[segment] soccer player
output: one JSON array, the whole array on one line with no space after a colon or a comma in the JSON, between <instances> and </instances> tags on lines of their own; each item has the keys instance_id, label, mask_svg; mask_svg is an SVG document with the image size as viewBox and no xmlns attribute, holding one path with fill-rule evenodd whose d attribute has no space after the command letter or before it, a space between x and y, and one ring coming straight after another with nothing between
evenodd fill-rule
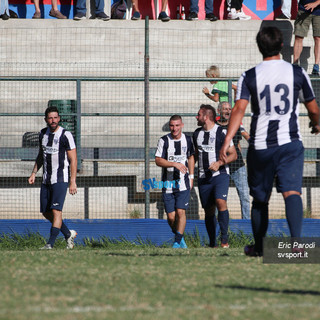
<instances>
[{"instance_id":1,"label":"soccer player","mask_svg":"<svg viewBox=\"0 0 320 320\"><path fill-rule=\"evenodd\" d=\"M190 191L193 187L194 175L194 149L191 137L185 135L182 131L184 125L180 115L172 115L169 121L170 133L160 138L158 142L157 150L155 156L155 161L158 166L162 167L162 180L165 186L162 189L162 196L167 217L168 223L175 235L175 240L172 248L187 248L185 241L183 236L186 224L186 209L188 208L190 199Z\"/></svg>"},{"instance_id":2,"label":"soccer player","mask_svg":"<svg viewBox=\"0 0 320 320\"><path fill-rule=\"evenodd\" d=\"M277 191L282 193L285 202L286 216L290 231L292 237L300 237L302 227L303 211L301 195L304 155L304 149L301 139L298 121L299 111L299 97L303 101L308 111L312 133L318 134L320 130L319 121L319 110L309 78L304 69L286 62L279 58L283 43L283 37L281 31L275 27L264 27L258 33L256 39L258 47L263 57L263 62L242 74L238 82L237 100L230 117L227 135L223 146L220 152L220 160L226 161L228 145L239 128L248 103L251 98L251 109L253 114L251 124L249 146L247 157L248 178L250 193L253 198L251 213L251 218L255 244L245 248L245 254L252 256L263 256L263 238L266 234L268 226L268 203L271 195L274 177L276 181Z\"/></svg>"},{"instance_id":3,"label":"soccer player","mask_svg":"<svg viewBox=\"0 0 320 320\"><path fill-rule=\"evenodd\" d=\"M74 245L74 239L77 234L75 230L69 230L62 220L62 210L68 188L69 176L69 162L70 164L70 177L69 192L72 196L77 193L76 177L77 167L77 159L75 142L71 133L63 128L59 126L60 118L57 107L48 107L45 112L45 120L47 127L41 130L39 136L39 152L34 165L31 175L28 180L29 184L34 184L37 171L43 166L43 175L40 194L40 210L45 218L51 222L52 226L50 232L50 237L46 245L42 249L49 250L53 248L56 238L61 230L67 242L67 249L73 249Z\"/></svg>"},{"instance_id":4,"label":"soccer player","mask_svg":"<svg viewBox=\"0 0 320 320\"><path fill-rule=\"evenodd\" d=\"M198 184L201 203L205 211L205 223L210 242L209 247L216 247L216 227L217 221L215 213L216 206L218 210L218 218L221 234L221 247L225 248L229 248L228 239L229 214L227 206L227 199L229 184L229 168L227 164L237 159L237 153L232 141L230 141L227 150L228 154L225 162L219 161L219 152L225 139L226 129L224 129L215 122L216 116L216 110L210 105L201 105L196 118L200 127L194 132L193 137L196 152L195 157L198 162L198 169L199 173L198 180Z\"/></svg>"}]
</instances>

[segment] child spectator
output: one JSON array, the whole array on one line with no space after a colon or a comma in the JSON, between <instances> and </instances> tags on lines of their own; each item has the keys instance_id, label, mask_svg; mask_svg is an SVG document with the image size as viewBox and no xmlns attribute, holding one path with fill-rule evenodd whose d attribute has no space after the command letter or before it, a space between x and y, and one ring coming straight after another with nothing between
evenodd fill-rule
<instances>
[{"instance_id":1,"label":"child spectator","mask_svg":"<svg viewBox=\"0 0 320 320\"><path fill-rule=\"evenodd\" d=\"M228 89L228 81L218 81L215 80L210 82L213 86L211 93L207 87L204 87L202 91L208 98L215 102L224 102L224 101L228 102L229 98ZM214 65L213 65L208 69L206 71L206 77L211 78L219 78L220 76L220 71L218 67ZM234 91L234 97L236 94L237 86L233 84L232 83L232 88Z\"/></svg>"}]
</instances>

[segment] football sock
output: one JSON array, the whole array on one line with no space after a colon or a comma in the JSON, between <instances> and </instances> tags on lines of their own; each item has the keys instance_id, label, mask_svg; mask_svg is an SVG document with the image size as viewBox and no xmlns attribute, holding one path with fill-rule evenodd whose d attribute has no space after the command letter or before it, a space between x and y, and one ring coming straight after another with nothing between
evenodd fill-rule
<instances>
[{"instance_id":1,"label":"football sock","mask_svg":"<svg viewBox=\"0 0 320 320\"><path fill-rule=\"evenodd\" d=\"M211 216L206 216L205 219L205 224L206 228L209 238L209 246L211 247L215 247L216 245L216 226L217 222L216 217L215 215Z\"/></svg>"},{"instance_id":2,"label":"football sock","mask_svg":"<svg viewBox=\"0 0 320 320\"><path fill-rule=\"evenodd\" d=\"M177 231L175 235L175 243L176 241L179 245L180 244L181 240L183 236L183 235Z\"/></svg>"},{"instance_id":3,"label":"football sock","mask_svg":"<svg viewBox=\"0 0 320 320\"><path fill-rule=\"evenodd\" d=\"M255 242L255 251L260 252L264 251L263 250L263 237L265 237L268 227L268 203L264 203L258 202L253 201L252 203L251 218L252 226Z\"/></svg>"},{"instance_id":4,"label":"football sock","mask_svg":"<svg viewBox=\"0 0 320 320\"><path fill-rule=\"evenodd\" d=\"M55 227L51 227L50 234L50 239L49 237L48 244L50 244L53 248L56 239L59 234L60 230L60 229Z\"/></svg>"},{"instance_id":5,"label":"football sock","mask_svg":"<svg viewBox=\"0 0 320 320\"><path fill-rule=\"evenodd\" d=\"M303 216L303 208L301 196L299 195L294 194L286 198L285 201L286 216L290 231L291 237L300 237L301 235Z\"/></svg>"},{"instance_id":6,"label":"football sock","mask_svg":"<svg viewBox=\"0 0 320 320\"><path fill-rule=\"evenodd\" d=\"M218 220L220 228L221 235L221 239L222 243L227 243L228 241L228 234L229 216L229 211L227 210L223 211L218 211Z\"/></svg>"},{"instance_id":7,"label":"football sock","mask_svg":"<svg viewBox=\"0 0 320 320\"><path fill-rule=\"evenodd\" d=\"M61 227L61 229L60 230L66 239L70 237L71 235L71 233L69 229L64 223L63 221Z\"/></svg>"}]
</instances>

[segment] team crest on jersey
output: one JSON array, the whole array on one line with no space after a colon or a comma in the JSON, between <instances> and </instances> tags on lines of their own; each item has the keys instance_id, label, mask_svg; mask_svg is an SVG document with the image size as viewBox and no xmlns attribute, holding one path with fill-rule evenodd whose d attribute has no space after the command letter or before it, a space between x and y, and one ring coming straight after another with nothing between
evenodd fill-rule
<instances>
[{"instance_id":1,"label":"team crest on jersey","mask_svg":"<svg viewBox=\"0 0 320 320\"><path fill-rule=\"evenodd\" d=\"M57 144L58 144L59 140L57 137L55 140L54 138L54 143Z\"/></svg>"},{"instance_id":2,"label":"team crest on jersey","mask_svg":"<svg viewBox=\"0 0 320 320\"><path fill-rule=\"evenodd\" d=\"M215 139L215 137L210 137L209 141L210 139L210 143L213 143Z\"/></svg>"},{"instance_id":3,"label":"team crest on jersey","mask_svg":"<svg viewBox=\"0 0 320 320\"><path fill-rule=\"evenodd\" d=\"M185 154L187 150L187 147L185 145L183 148L182 146L182 150Z\"/></svg>"}]
</instances>

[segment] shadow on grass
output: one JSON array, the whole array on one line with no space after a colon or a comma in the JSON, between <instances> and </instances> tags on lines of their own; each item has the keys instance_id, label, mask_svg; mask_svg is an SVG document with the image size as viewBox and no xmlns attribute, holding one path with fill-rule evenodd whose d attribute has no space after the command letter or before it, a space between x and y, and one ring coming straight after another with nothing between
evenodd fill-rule
<instances>
[{"instance_id":1,"label":"shadow on grass","mask_svg":"<svg viewBox=\"0 0 320 320\"><path fill-rule=\"evenodd\" d=\"M305 295L309 295L320 296L320 291L308 290L282 290L274 289L263 287L252 287L236 285L215 285L215 287L220 288L238 289L243 290L257 291L275 293L294 294Z\"/></svg>"}]
</instances>

